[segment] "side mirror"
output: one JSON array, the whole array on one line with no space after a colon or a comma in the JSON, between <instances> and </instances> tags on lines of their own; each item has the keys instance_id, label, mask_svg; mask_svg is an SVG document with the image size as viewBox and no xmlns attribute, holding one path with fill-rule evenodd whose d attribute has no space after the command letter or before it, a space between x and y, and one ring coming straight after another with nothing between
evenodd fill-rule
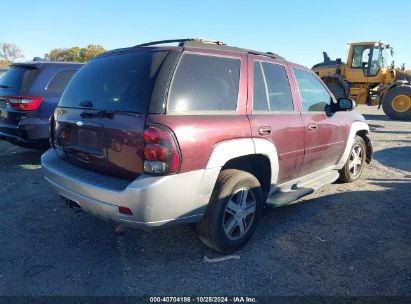
<instances>
[{"instance_id":1,"label":"side mirror","mask_svg":"<svg viewBox=\"0 0 411 304\"><path fill-rule=\"evenodd\" d=\"M356 105L355 101L349 98L340 98L337 100L336 109L334 110L339 111L349 111L353 110L356 106Z\"/></svg>"}]
</instances>

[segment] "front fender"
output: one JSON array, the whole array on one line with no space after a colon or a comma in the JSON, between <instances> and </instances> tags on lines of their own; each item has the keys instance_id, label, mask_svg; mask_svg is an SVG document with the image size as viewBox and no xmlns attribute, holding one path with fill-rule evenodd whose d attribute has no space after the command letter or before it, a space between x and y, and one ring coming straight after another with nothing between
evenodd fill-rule
<instances>
[{"instance_id":1,"label":"front fender","mask_svg":"<svg viewBox=\"0 0 411 304\"><path fill-rule=\"evenodd\" d=\"M356 135L360 132L365 132L365 134L369 134L369 127L367 123L363 121L354 121L351 126L346 145L344 152L337 164L337 169L341 169L345 164L350 154L353 143ZM371 142L368 138L369 142L369 145L371 145ZM370 156L371 157L372 157L372 150ZM367 159L368 157L368 151L367 153ZM370 159L369 161L371 161L371 158Z\"/></svg>"}]
</instances>

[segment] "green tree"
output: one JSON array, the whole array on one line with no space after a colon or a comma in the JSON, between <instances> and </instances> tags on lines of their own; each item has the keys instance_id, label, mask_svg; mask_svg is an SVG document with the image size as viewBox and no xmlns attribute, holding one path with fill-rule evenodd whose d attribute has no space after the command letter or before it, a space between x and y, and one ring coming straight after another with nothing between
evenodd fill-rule
<instances>
[{"instance_id":1,"label":"green tree","mask_svg":"<svg viewBox=\"0 0 411 304\"><path fill-rule=\"evenodd\" d=\"M74 47L72 47L67 50L68 57L68 61L77 62L81 61L80 52L80 47L76 46Z\"/></svg>"},{"instance_id":2,"label":"green tree","mask_svg":"<svg viewBox=\"0 0 411 304\"><path fill-rule=\"evenodd\" d=\"M59 48L51 50L49 53L45 54L45 59L52 61L63 61L68 62L66 61L77 62L86 62L90 60L96 56L107 51L100 45L88 45L87 47L83 48L76 46L69 48Z\"/></svg>"},{"instance_id":3,"label":"green tree","mask_svg":"<svg viewBox=\"0 0 411 304\"><path fill-rule=\"evenodd\" d=\"M52 49L49 53L45 54L45 58L46 60L55 61L68 61L69 57L68 50L66 49L56 48L58 49Z\"/></svg>"},{"instance_id":4,"label":"green tree","mask_svg":"<svg viewBox=\"0 0 411 304\"><path fill-rule=\"evenodd\" d=\"M90 60L98 55L103 53L107 51L100 45L89 45L85 48L82 48L80 51L80 57L82 62L86 62Z\"/></svg>"}]
</instances>

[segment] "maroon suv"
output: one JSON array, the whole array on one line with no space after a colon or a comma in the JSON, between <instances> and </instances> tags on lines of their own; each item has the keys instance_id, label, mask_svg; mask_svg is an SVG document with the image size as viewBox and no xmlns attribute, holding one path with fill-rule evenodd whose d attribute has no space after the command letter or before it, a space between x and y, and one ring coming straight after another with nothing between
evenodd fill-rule
<instances>
[{"instance_id":1,"label":"maroon suv","mask_svg":"<svg viewBox=\"0 0 411 304\"><path fill-rule=\"evenodd\" d=\"M205 244L222 253L233 252L245 244L256 229L263 207L288 204L335 180L350 182L359 177L366 161L371 162L372 148L368 135L369 129L361 114L351 111L355 104L349 99L335 100L327 88L311 70L289 62L274 53L263 53L224 45L220 42L213 42L196 39L183 39L177 47L161 45L164 41L111 51L97 57L85 65L72 79L63 94L51 122L51 136L52 148L41 157L45 177L51 187L69 203L102 218L119 222L130 226L146 228L185 223L195 223L200 238Z\"/></svg>"}]
</instances>

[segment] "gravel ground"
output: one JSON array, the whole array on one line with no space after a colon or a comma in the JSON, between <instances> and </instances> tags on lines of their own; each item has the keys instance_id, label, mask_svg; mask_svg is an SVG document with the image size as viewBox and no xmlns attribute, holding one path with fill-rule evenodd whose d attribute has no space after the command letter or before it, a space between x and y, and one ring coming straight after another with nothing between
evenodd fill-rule
<instances>
[{"instance_id":1,"label":"gravel ground","mask_svg":"<svg viewBox=\"0 0 411 304\"><path fill-rule=\"evenodd\" d=\"M39 162L41 152L19 148L0 141L0 295L223 295L346 295L350 296L371 295L411 295L411 122L391 121L375 108L357 107L370 123L375 151L375 161L367 167L360 180L352 184L332 184L295 204L274 210L265 215L255 236L247 246L238 253L240 259L211 263L203 263L204 256L215 257L219 255L203 246L188 225L149 232L131 230L121 237L114 233L115 224L105 222L83 212L77 213L65 208L57 196L49 190L42 178Z\"/></svg>"}]
</instances>

